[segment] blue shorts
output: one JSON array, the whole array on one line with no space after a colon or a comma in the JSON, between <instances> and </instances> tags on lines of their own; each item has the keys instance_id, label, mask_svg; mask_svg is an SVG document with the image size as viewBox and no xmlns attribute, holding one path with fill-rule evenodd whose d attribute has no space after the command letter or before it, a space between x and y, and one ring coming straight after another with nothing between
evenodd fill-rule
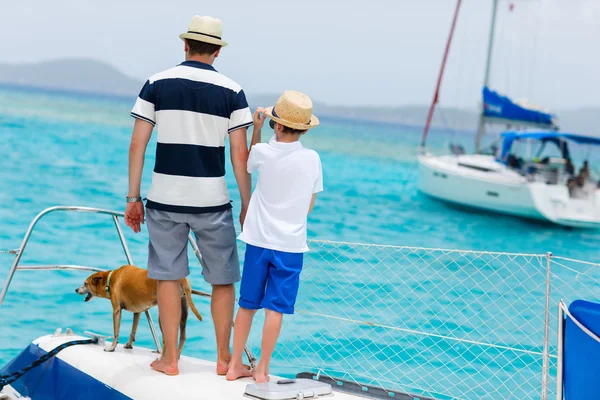
<instances>
[{"instance_id":1,"label":"blue shorts","mask_svg":"<svg viewBox=\"0 0 600 400\"><path fill-rule=\"evenodd\" d=\"M241 283L239 306L248 309L257 309L264 308L285 314L293 314L299 286L299 280L303 262L303 253L291 253L266 249L247 244Z\"/></svg>"}]
</instances>

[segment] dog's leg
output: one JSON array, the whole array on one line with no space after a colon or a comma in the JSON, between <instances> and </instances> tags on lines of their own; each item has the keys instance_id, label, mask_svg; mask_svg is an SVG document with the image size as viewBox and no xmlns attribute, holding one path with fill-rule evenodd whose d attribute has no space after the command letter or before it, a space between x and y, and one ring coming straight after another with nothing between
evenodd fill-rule
<instances>
[{"instance_id":1,"label":"dog's leg","mask_svg":"<svg viewBox=\"0 0 600 400\"><path fill-rule=\"evenodd\" d=\"M120 329L121 317L121 310L120 306L117 305L113 310L113 320L114 334L113 341L111 345L106 347L105 351L109 352L113 352L117 346L118 342L118 338Z\"/></svg>"},{"instance_id":2,"label":"dog's leg","mask_svg":"<svg viewBox=\"0 0 600 400\"><path fill-rule=\"evenodd\" d=\"M181 356L184 344L186 340L186 327L188 315L188 305L186 297L182 295L181 300L181 307L180 332L180 337L178 349L178 359Z\"/></svg>"},{"instance_id":3,"label":"dog's leg","mask_svg":"<svg viewBox=\"0 0 600 400\"><path fill-rule=\"evenodd\" d=\"M140 313L134 313L133 319L132 330L131 329L129 340L124 346L125 349L132 349L133 345L135 341L136 334L140 318Z\"/></svg>"}]
</instances>

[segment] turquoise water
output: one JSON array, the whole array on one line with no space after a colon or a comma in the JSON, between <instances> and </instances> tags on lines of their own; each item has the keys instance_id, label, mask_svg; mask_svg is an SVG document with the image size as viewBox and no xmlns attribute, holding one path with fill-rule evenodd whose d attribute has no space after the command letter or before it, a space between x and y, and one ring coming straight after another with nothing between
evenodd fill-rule
<instances>
[{"instance_id":1,"label":"turquoise water","mask_svg":"<svg viewBox=\"0 0 600 400\"><path fill-rule=\"evenodd\" d=\"M508 217L462 210L436 202L419 193L416 188L417 169L416 148L421 135L418 128L396 125L322 118L322 126L303 137L304 145L318 151L322 158L325 191L320 195L309 219L309 236L314 239L458 249L539 253L550 251L564 256L593 261L597 258L598 231L579 231ZM31 219L40 211L53 205L78 205L123 210L127 186L127 153L133 120L128 115L134 99L102 97L0 87L0 249L17 249ZM48 333L59 327L110 333L112 329L109 303L99 299L86 304L74 291L87 275L73 272L20 272L15 276L8 296L0 311L0 365L12 358L34 338ZM89 265L113 269L126 263L111 220L98 215L57 213L48 216L40 222L23 257L23 263L53 263ZM188 322L188 341L184 354L212 359L215 355L211 320ZM471 149L472 135L435 129L430 135L433 148L444 148L449 140L459 141ZM147 248L147 233L134 234L126 230L134 262L145 267ZM149 189L156 139L154 135L147 152L142 191ZM374 282L375 291L383 285L399 286L412 276L400 274L386 275L387 282ZM232 172L228 165L227 179L236 215L239 211L239 197ZM0 280L3 284L13 257L0 254ZM360 275L337 270L348 285L363 286ZM202 290L209 289L200 276L200 268L192 268L192 285ZM143 327L138 334L138 345L151 346L148 330ZM208 302L199 298L197 302L205 317L209 314ZM315 318L310 329L317 333L326 322ZM121 336L127 336L131 316L125 315ZM319 301L308 296L303 302L304 309ZM383 309L381 318L395 310ZM321 294L335 298L335 293L325 291Z\"/></svg>"}]
</instances>

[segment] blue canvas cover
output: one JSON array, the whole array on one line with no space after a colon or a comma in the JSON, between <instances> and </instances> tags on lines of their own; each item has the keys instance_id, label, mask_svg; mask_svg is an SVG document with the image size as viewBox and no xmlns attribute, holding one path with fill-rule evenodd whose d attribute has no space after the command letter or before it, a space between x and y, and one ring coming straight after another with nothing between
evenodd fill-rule
<instances>
[{"instance_id":1,"label":"blue canvas cover","mask_svg":"<svg viewBox=\"0 0 600 400\"><path fill-rule=\"evenodd\" d=\"M553 129L557 128L554 121L555 117L553 114L547 113L532 109L527 108L515 103L509 98L489 89L488 87L483 87L483 111L484 117L511 121L518 125L519 123L530 126L536 126L545 129Z\"/></svg>"},{"instance_id":2,"label":"blue canvas cover","mask_svg":"<svg viewBox=\"0 0 600 400\"><path fill-rule=\"evenodd\" d=\"M561 150L563 158L569 158L569 153L568 146L561 139L572 141L579 144L600 146L600 137L597 137L583 134L555 131L506 131L501 134L502 140L502 147L501 152L497 159L497 161L505 163L515 140L531 139L538 140L543 142L546 141L555 143Z\"/></svg>"},{"instance_id":3,"label":"blue canvas cover","mask_svg":"<svg viewBox=\"0 0 600 400\"><path fill-rule=\"evenodd\" d=\"M600 343L595 340L579 328L571 319L567 317L565 327L564 356L564 394L566 400L587 400L600 398ZM600 304L582 300L575 300L569 307L569 312L584 326L596 335L600 337Z\"/></svg>"},{"instance_id":4,"label":"blue canvas cover","mask_svg":"<svg viewBox=\"0 0 600 400\"><path fill-rule=\"evenodd\" d=\"M131 398L114 389L58 358L54 357L41 365L29 371L11 385L21 394L37 400L74 399L99 400L130 400ZM0 375L5 375L16 372L48 353L36 345L32 343L0 370Z\"/></svg>"}]
</instances>

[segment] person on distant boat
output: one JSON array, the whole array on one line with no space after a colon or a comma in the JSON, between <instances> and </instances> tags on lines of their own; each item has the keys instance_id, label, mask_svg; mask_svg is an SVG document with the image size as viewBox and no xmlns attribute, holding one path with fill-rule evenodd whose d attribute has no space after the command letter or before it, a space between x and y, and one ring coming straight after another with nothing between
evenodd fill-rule
<instances>
[{"instance_id":1,"label":"person on distant boat","mask_svg":"<svg viewBox=\"0 0 600 400\"><path fill-rule=\"evenodd\" d=\"M523 160L513 154L509 154L508 159L508 166L514 169L520 170L522 168L523 164Z\"/></svg>"},{"instance_id":2,"label":"person on distant boat","mask_svg":"<svg viewBox=\"0 0 600 400\"><path fill-rule=\"evenodd\" d=\"M570 197L575 198L586 198L586 192L584 191L585 181L583 175L580 173L578 176L568 179L567 184L568 189Z\"/></svg>"},{"instance_id":3,"label":"person on distant boat","mask_svg":"<svg viewBox=\"0 0 600 400\"><path fill-rule=\"evenodd\" d=\"M575 171L574 166L570 158L567 158L566 161L565 168L565 172L570 175L572 176L575 175Z\"/></svg>"},{"instance_id":4,"label":"person on distant boat","mask_svg":"<svg viewBox=\"0 0 600 400\"><path fill-rule=\"evenodd\" d=\"M258 383L269 381L269 364L281 329L283 314L293 314L303 262L303 253L309 250L307 246L307 217L314 207L317 193L323 191L322 168L318 152L303 147L299 140L308 130L319 125L319 120L312 113L313 105L309 97L299 92L285 91L273 108L259 109L254 113L254 128L248 165L248 172L258 171L258 183L251 198L246 221L239 239L247 243L240 291L239 308L235 322L232 359L225 379L232 380L252 375L242 364L242 353L250 331L253 318L258 309L265 308L265 315L260 362L252 374ZM270 117L270 125L275 131L268 143L260 143L261 131L266 116Z\"/></svg>"},{"instance_id":5,"label":"person on distant boat","mask_svg":"<svg viewBox=\"0 0 600 400\"><path fill-rule=\"evenodd\" d=\"M589 165L588 160L585 160L581 169L580 170L579 174L584 182L585 184L590 177Z\"/></svg>"},{"instance_id":6,"label":"person on distant boat","mask_svg":"<svg viewBox=\"0 0 600 400\"><path fill-rule=\"evenodd\" d=\"M144 222L144 208L140 194L140 185L146 148L155 125L158 133L155 165L146 205L146 219L149 237L148 276L158 281L158 310L164 345L162 356L151 364L151 368L169 375L178 375L177 339L181 312L181 288L178 281L189 275L187 244L190 229L194 232L204 263L202 273L206 281L212 285L211 312L215 328L218 356L216 369L218 374L225 375L229 367L231 330L235 299L234 283L240 280L240 270L232 208L225 178L225 140L229 136L231 161L241 197L240 223L243 227L251 192L251 180L247 170L248 149L246 131L252 123L252 116L243 90L237 83L216 71L212 65L226 43L222 39L222 24L219 19L197 15L192 18L188 31L178 36L184 41L185 61L177 66L154 75L146 81L131 112L135 122L129 152L129 190L125 215L126 224L137 233Z\"/></svg>"}]
</instances>

